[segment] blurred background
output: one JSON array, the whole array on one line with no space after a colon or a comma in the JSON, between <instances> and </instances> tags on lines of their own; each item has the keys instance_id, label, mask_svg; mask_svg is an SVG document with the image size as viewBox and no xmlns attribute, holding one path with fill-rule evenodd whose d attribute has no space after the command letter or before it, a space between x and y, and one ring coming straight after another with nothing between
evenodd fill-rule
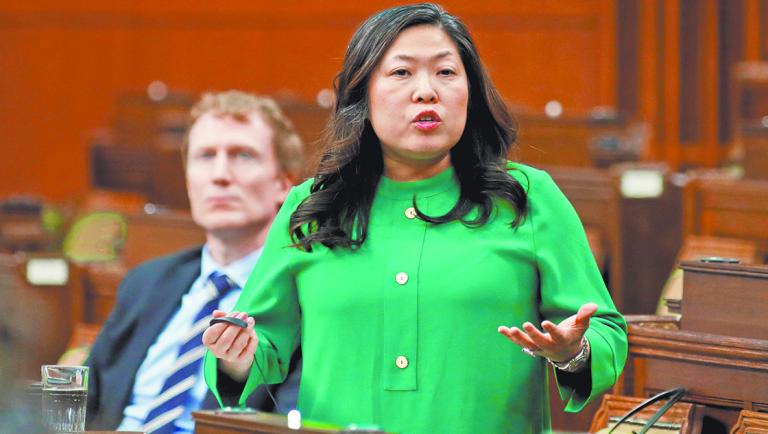
<instances>
[{"instance_id":1,"label":"blurred background","mask_svg":"<svg viewBox=\"0 0 768 434\"><path fill-rule=\"evenodd\" d=\"M189 108L203 91L240 89L275 97L313 152L333 103L332 83L353 30L371 13L397 3L386 1L184 1L6 0L0 4L0 138L4 158L0 158L0 266L18 276L16 306L40 321L34 336L22 336L31 379L39 375L38 365L69 356L82 358L111 308L116 287L127 269L151 257L202 242L204 236L189 218L180 154ZM518 146L510 158L548 170L575 206L584 223L596 259L620 311L630 314L678 314L682 295L681 260L713 256L736 258L743 263L764 263L768 233L768 9L767 0L447 0L440 3L468 25L491 76L519 122ZM591 413L582 421L554 422L567 427L590 420Z\"/></svg>"}]
</instances>

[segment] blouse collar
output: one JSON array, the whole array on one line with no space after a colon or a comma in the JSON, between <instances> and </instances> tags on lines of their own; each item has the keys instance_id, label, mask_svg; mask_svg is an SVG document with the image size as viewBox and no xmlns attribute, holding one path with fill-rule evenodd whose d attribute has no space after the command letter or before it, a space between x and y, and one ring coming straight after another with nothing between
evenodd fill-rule
<instances>
[{"instance_id":1,"label":"blouse collar","mask_svg":"<svg viewBox=\"0 0 768 434\"><path fill-rule=\"evenodd\" d=\"M411 199L415 196L418 198L425 198L439 194L453 189L458 191L458 183L455 179L455 171L451 165L447 169L429 178L415 181L396 181L383 175L381 176L377 190L377 195L399 199Z\"/></svg>"}]
</instances>

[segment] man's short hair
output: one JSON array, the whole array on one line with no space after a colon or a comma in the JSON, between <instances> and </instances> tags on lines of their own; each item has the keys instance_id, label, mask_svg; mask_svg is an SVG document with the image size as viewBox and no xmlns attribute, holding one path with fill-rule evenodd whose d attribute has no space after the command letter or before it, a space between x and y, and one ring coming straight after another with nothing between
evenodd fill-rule
<instances>
[{"instance_id":1,"label":"man's short hair","mask_svg":"<svg viewBox=\"0 0 768 434\"><path fill-rule=\"evenodd\" d=\"M185 163L188 144L189 130L200 117L207 113L212 113L217 116L226 116L246 123L248 114L259 113L267 125L273 130L273 145L276 153L279 169L295 181L299 180L303 168L304 158L303 142L295 130L292 123L282 112L278 105L273 99L236 90L230 90L222 92L210 92L203 94L201 98L191 109L191 119L187 133L187 144L184 148L184 157Z\"/></svg>"}]
</instances>

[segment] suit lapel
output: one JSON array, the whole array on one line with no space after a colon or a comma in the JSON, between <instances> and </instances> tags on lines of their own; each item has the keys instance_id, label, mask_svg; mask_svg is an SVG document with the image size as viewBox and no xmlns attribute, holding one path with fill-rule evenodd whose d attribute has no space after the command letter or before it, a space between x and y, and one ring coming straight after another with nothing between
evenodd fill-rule
<instances>
[{"instance_id":1,"label":"suit lapel","mask_svg":"<svg viewBox=\"0 0 768 434\"><path fill-rule=\"evenodd\" d=\"M137 329L137 333L143 341L142 345L145 350L142 356L142 361L146 352L163 330L180 306L182 297L186 294L194 282L199 277L200 269L200 253L192 260L181 263L177 266L167 269L161 278L157 280L155 287L148 291L142 307Z\"/></svg>"},{"instance_id":2,"label":"suit lapel","mask_svg":"<svg viewBox=\"0 0 768 434\"><path fill-rule=\"evenodd\" d=\"M182 297L189 289L200 273L201 249L196 249L181 254L173 261L153 270L147 270L147 274L157 273L158 277L146 279L142 284L152 286L143 289L135 302L135 307L129 308L119 325L122 330L113 342L117 347L107 348L107 360L115 360L104 365L105 374L103 387L111 390L103 395L118 398L118 405L112 404L104 405L112 414L101 415L107 425L116 427L122 419L122 410L129 403L137 372L149 349L179 306Z\"/></svg>"}]
</instances>

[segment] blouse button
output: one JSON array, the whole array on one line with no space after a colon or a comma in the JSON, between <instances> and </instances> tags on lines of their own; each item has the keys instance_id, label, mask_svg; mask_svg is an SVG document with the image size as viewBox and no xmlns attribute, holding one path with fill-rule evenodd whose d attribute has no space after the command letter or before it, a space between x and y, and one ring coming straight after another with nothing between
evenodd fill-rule
<instances>
[{"instance_id":1,"label":"blouse button","mask_svg":"<svg viewBox=\"0 0 768 434\"><path fill-rule=\"evenodd\" d=\"M415 208L411 207L410 207L406 209L404 215L409 219L413 219L417 217L417 214Z\"/></svg>"},{"instance_id":2,"label":"blouse button","mask_svg":"<svg viewBox=\"0 0 768 434\"><path fill-rule=\"evenodd\" d=\"M408 359L404 356L398 356L396 360L396 366L401 369L404 369L408 367L409 363Z\"/></svg>"},{"instance_id":3,"label":"blouse button","mask_svg":"<svg viewBox=\"0 0 768 434\"><path fill-rule=\"evenodd\" d=\"M396 275L395 279L398 284L403 285L408 281L409 276L404 272L401 272Z\"/></svg>"}]
</instances>

